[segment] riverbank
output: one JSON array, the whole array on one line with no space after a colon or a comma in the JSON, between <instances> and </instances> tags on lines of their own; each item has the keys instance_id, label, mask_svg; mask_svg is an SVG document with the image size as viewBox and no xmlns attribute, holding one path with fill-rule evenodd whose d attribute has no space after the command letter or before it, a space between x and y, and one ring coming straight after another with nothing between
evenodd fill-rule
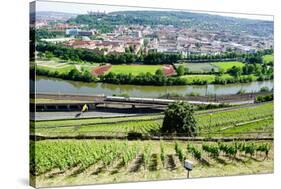
<instances>
[{"instance_id":1,"label":"riverbank","mask_svg":"<svg viewBox=\"0 0 281 189\"><path fill-rule=\"evenodd\" d=\"M151 86L129 85L122 85L102 83L98 83L92 82L90 83L74 81L70 81L61 79L42 76L36 76L36 80L31 80L31 86L35 85L37 93L52 94L58 94L87 95L91 96L96 95L104 95L109 96L127 93L129 96L142 97L147 97L158 98L163 95L175 93L185 96L189 96L196 93L196 96L225 95L234 95L242 91L245 93L255 93L260 91L263 87L267 87L270 91L274 88L274 84L273 80L260 82L257 81L249 83L232 84L222 85L216 85L212 84L204 85L196 85L174 86Z\"/></svg>"}]
</instances>

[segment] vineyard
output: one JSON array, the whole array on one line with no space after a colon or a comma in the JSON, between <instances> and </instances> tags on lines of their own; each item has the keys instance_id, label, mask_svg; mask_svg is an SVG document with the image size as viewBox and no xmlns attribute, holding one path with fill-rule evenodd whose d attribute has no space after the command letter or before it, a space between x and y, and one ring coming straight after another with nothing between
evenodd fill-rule
<instances>
[{"instance_id":1,"label":"vineyard","mask_svg":"<svg viewBox=\"0 0 281 189\"><path fill-rule=\"evenodd\" d=\"M204 139L196 141L174 140L176 139L162 140L156 136L161 136L160 130L162 126L164 115L160 113L123 117L104 117L61 120L47 120L31 122L31 133L36 135L54 137L50 140L31 141L30 152L30 171L38 186L55 186L65 184L77 184L106 183L155 180L179 178L186 178L186 171L183 166L184 159L192 161L194 169L191 173L191 178L202 177L264 173L273 173L273 140L253 140L260 136L273 137L273 103L265 103L244 106L235 106L215 109L196 111L195 118L197 122L198 136ZM209 142L203 140L216 136L220 142ZM228 137L236 137L240 140L231 140L231 142L221 142ZM140 134L143 138L129 138ZM155 137L152 140L148 140L147 136ZM246 141L240 137L251 138ZM90 139L85 139L86 136L91 136Z\"/></svg>"},{"instance_id":2,"label":"vineyard","mask_svg":"<svg viewBox=\"0 0 281 189\"><path fill-rule=\"evenodd\" d=\"M148 135L159 134L163 119L163 114L153 114L155 115L150 115L127 117L99 118L81 119L50 121L37 121L31 125L31 131L37 135L50 136L74 136L89 135L94 136L98 135L107 136L125 136L131 132L139 133ZM267 103L261 105L232 109L221 111L210 111L196 112L195 117L197 121L198 132L198 136L236 136L238 133L247 136L254 135L260 132L264 134L272 136L273 130L273 103Z\"/></svg>"},{"instance_id":3,"label":"vineyard","mask_svg":"<svg viewBox=\"0 0 281 189\"><path fill-rule=\"evenodd\" d=\"M63 182L70 182L78 185L83 177L83 183L94 183L119 182L130 181L153 180L157 179L186 178L186 172L183 167L183 163L185 159L191 160L194 164L194 170L191 174L193 177L229 175L256 173L267 173L273 171L273 144L270 142L232 142L216 143L212 142L204 143L172 141L135 141L101 140L53 140L31 143L31 172L33 176L36 175L37 181L41 186Z\"/></svg>"}]
</instances>

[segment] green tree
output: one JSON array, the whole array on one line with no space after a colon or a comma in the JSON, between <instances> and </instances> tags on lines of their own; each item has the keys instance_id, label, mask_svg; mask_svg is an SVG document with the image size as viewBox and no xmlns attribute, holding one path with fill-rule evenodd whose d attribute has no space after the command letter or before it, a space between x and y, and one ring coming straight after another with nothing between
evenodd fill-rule
<instances>
[{"instance_id":1,"label":"green tree","mask_svg":"<svg viewBox=\"0 0 281 189\"><path fill-rule=\"evenodd\" d=\"M48 59L50 59L54 57L53 53L48 51L46 52L45 53L45 57Z\"/></svg>"},{"instance_id":2,"label":"green tree","mask_svg":"<svg viewBox=\"0 0 281 189\"><path fill-rule=\"evenodd\" d=\"M242 69L240 67L234 66L232 68L228 70L228 73L236 78L240 77L242 72Z\"/></svg>"},{"instance_id":3,"label":"green tree","mask_svg":"<svg viewBox=\"0 0 281 189\"><path fill-rule=\"evenodd\" d=\"M194 107L188 103L187 102L179 101L181 102L176 102L169 105L167 109L165 111L165 115L161 131L165 133L186 133L187 136L196 136L196 121L194 117Z\"/></svg>"},{"instance_id":4,"label":"green tree","mask_svg":"<svg viewBox=\"0 0 281 189\"><path fill-rule=\"evenodd\" d=\"M185 74L185 67L182 65L181 65L177 68L176 72L177 71L178 76L181 76Z\"/></svg>"},{"instance_id":5,"label":"green tree","mask_svg":"<svg viewBox=\"0 0 281 189\"><path fill-rule=\"evenodd\" d=\"M155 73L155 75L160 76L164 76L164 73L162 69L157 69Z\"/></svg>"},{"instance_id":6,"label":"green tree","mask_svg":"<svg viewBox=\"0 0 281 189\"><path fill-rule=\"evenodd\" d=\"M44 57L44 53L40 52L38 52L37 56L41 59Z\"/></svg>"},{"instance_id":7,"label":"green tree","mask_svg":"<svg viewBox=\"0 0 281 189\"><path fill-rule=\"evenodd\" d=\"M77 69L73 69L69 71L68 76L69 78L73 80L77 80L78 77L79 79L80 74L78 70Z\"/></svg>"}]
</instances>

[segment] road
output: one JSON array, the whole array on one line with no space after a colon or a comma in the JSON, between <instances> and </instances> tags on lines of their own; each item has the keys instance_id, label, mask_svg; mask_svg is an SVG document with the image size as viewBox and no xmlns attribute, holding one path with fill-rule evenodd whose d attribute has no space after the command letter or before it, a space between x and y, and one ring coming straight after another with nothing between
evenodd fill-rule
<instances>
[{"instance_id":1,"label":"road","mask_svg":"<svg viewBox=\"0 0 281 189\"><path fill-rule=\"evenodd\" d=\"M73 112L66 111L68 112L36 112L35 116L35 120L47 120L66 119L82 118L97 117L105 117L124 116L130 116L139 115L141 114L133 113L127 113L119 112L121 113L113 112L102 112L96 111L84 112L82 115L78 116L77 115L81 113L77 111ZM31 120L34 120L34 113L31 113Z\"/></svg>"}]
</instances>

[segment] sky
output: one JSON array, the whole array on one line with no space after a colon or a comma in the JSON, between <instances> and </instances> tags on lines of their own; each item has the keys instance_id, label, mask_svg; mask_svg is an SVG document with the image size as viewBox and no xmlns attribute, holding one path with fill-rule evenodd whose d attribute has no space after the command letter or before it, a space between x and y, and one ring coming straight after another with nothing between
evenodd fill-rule
<instances>
[{"instance_id":1,"label":"sky","mask_svg":"<svg viewBox=\"0 0 281 189\"><path fill-rule=\"evenodd\" d=\"M93 11L106 12L106 13L115 11L132 10L162 10L164 9L150 8L132 7L120 6L102 5L86 3L77 3L57 2L53 2L41 0L38 0L36 6L37 11L48 11L65 12L70 13L85 14L89 11ZM265 15L242 14L234 13L223 13L219 12L203 11L186 10L186 11L191 12L204 13L217 15L233 17L252 19L273 21L273 16Z\"/></svg>"}]
</instances>

